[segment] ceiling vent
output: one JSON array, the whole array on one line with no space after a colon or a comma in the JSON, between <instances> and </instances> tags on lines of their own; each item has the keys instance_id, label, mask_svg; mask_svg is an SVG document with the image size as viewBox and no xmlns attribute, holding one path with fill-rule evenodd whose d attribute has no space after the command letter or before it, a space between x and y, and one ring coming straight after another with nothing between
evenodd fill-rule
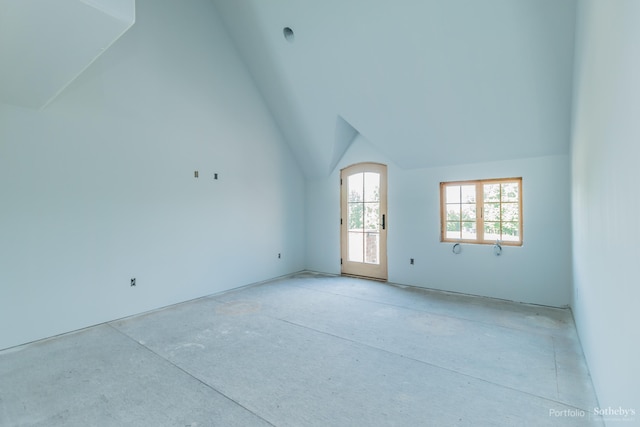
<instances>
[{"instance_id":1,"label":"ceiling vent","mask_svg":"<svg viewBox=\"0 0 640 427\"><path fill-rule=\"evenodd\" d=\"M284 27L283 30L284 37L289 43L293 43L295 39L295 35L293 31L290 27Z\"/></svg>"}]
</instances>

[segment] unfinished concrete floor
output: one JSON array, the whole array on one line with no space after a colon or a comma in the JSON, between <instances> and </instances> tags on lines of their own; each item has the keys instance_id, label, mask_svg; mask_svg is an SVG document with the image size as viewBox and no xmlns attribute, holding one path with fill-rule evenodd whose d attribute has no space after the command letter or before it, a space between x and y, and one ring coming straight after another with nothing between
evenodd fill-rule
<instances>
[{"instance_id":1,"label":"unfinished concrete floor","mask_svg":"<svg viewBox=\"0 0 640 427\"><path fill-rule=\"evenodd\" d=\"M435 292L351 278L302 273L296 276L213 296L47 340L0 352L0 426L473 426L579 426L604 425L592 412L597 404L570 311Z\"/></svg>"}]
</instances>

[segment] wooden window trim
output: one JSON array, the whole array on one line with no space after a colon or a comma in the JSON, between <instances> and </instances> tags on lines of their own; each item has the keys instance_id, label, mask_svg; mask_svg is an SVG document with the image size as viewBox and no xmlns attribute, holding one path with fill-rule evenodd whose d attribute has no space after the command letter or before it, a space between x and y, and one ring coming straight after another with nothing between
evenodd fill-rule
<instances>
[{"instance_id":1,"label":"wooden window trim","mask_svg":"<svg viewBox=\"0 0 640 427\"><path fill-rule=\"evenodd\" d=\"M523 204L522 181L521 177L515 178L486 179L476 180L440 182L440 212L441 226L440 241L448 243L462 243L491 245L497 242L494 240L484 240L484 185L491 184L518 183L518 197L519 231L520 241L511 241L501 240L500 244L504 246L523 246ZM447 224L446 193L447 186L464 186L475 185L476 189L476 200L475 204L476 210L476 239L450 238L446 237Z\"/></svg>"}]
</instances>

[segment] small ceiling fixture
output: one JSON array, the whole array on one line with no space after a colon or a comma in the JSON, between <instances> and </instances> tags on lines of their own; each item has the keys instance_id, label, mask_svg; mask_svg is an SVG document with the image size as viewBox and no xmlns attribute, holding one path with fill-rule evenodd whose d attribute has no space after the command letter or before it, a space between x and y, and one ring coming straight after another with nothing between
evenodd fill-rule
<instances>
[{"instance_id":1,"label":"small ceiling fixture","mask_svg":"<svg viewBox=\"0 0 640 427\"><path fill-rule=\"evenodd\" d=\"M289 43L293 43L295 38L295 36L293 30L289 27L284 27L283 30L284 37Z\"/></svg>"}]
</instances>

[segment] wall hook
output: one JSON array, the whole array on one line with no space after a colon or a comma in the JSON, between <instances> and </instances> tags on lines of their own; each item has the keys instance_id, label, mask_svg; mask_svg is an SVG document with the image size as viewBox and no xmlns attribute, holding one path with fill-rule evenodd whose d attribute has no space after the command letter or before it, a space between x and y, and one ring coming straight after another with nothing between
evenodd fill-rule
<instances>
[{"instance_id":1,"label":"wall hook","mask_svg":"<svg viewBox=\"0 0 640 427\"><path fill-rule=\"evenodd\" d=\"M499 240L497 240L495 245L494 246L494 253L496 256L500 256L502 253L502 247Z\"/></svg>"}]
</instances>

